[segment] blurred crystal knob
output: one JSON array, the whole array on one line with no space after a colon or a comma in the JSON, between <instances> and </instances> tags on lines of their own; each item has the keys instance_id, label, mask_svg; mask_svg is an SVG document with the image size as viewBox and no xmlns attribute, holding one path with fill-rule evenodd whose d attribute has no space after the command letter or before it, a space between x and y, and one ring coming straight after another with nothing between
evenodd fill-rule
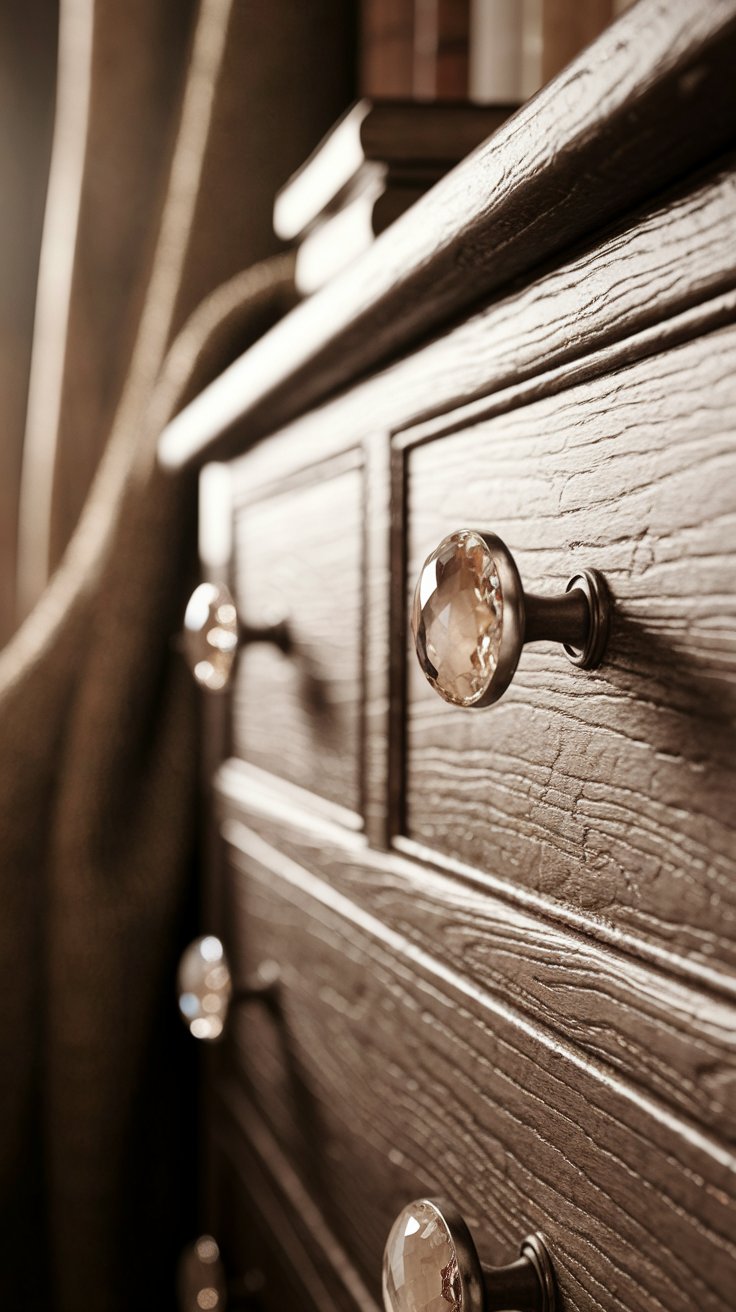
<instances>
[{"instance_id":1,"label":"blurred crystal knob","mask_svg":"<svg viewBox=\"0 0 736 1312\"><path fill-rule=\"evenodd\" d=\"M211 691L221 691L226 687L230 679L237 652L239 636L238 616L232 596L224 585L204 582L193 591L187 606L184 619L184 644L186 657L196 681L203 687Z\"/></svg>"},{"instance_id":2,"label":"blurred crystal knob","mask_svg":"<svg viewBox=\"0 0 736 1312\"><path fill-rule=\"evenodd\" d=\"M223 1312L227 1305L227 1282L218 1244L211 1235L202 1235L181 1255L178 1268L178 1296L181 1312Z\"/></svg>"},{"instance_id":3,"label":"blurred crystal knob","mask_svg":"<svg viewBox=\"0 0 736 1312\"><path fill-rule=\"evenodd\" d=\"M232 978L221 940L211 934L194 940L182 954L178 971L178 995L180 1014L195 1038L210 1041L218 1039L223 1032L232 995Z\"/></svg>"},{"instance_id":4,"label":"blurred crystal knob","mask_svg":"<svg viewBox=\"0 0 736 1312\"><path fill-rule=\"evenodd\" d=\"M482 1270L474 1241L455 1206L445 1200L419 1199L403 1208L392 1227L384 1251L382 1288L385 1312L490 1312L555 1312L555 1285L551 1261L542 1237L535 1234L523 1241L520 1258L507 1266Z\"/></svg>"},{"instance_id":5,"label":"blurred crystal knob","mask_svg":"<svg viewBox=\"0 0 736 1312\"><path fill-rule=\"evenodd\" d=\"M195 589L190 598L185 611L183 637L185 654L195 680L208 691L219 692L227 687L231 679L239 648L248 643L263 642L273 644L285 653L293 649L287 620L281 618L273 622L258 624L245 624L240 621L234 601L228 588L223 584L204 582Z\"/></svg>"},{"instance_id":6,"label":"blurred crystal knob","mask_svg":"<svg viewBox=\"0 0 736 1312\"><path fill-rule=\"evenodd\" d=\"M464 708L481 708L496 702L509 686L525 643L550 640L562 643L570 661L589 670L600 664L606 647L609 624L609 593L602 575L593 569L582 570L568 581L565 593L553 597L525 594L514 558L502 540L491 533L462 528L446 537L424 562L415 591L412 613L412 628L419 665L432 687L449 703Z\"/></svg>"},{"instance_id":7,"label":"blurred crystal knob","mask_svg":"<svg viewBox=\"0 0 736 1312\"><path fill-rule=\"evenodd\" d=\"M179 1008L182 1018L194 1037L201 1040L214 1041L221 1037L231 1010L238 1003L255 999L274 1001L281 975L278 963L266 959L239 987L234 987L229 966L222 942L215 935L208 935L192 941L180 958L177 981Z\"/></svg>"}]
</instances>

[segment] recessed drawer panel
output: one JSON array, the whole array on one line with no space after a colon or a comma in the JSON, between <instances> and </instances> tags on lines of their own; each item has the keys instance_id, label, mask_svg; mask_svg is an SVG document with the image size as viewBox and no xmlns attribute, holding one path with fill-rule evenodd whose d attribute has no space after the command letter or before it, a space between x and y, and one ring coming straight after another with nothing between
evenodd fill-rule
<instances>
[{"instance_id":1,"label":"recessed drawer panel","mask_svg":"<svg viewBox=\"0 0 736 1312\"><path fill-rule=\"evenodd\" d=\"M230 1290L227 1306L248 1312L377 1312L378 1307L346 1278L344 1257L320 1224L317 1212L288 1162L284 1162L264 1126L249 1120L250 1136L242 1133L237 1099L228 1088L222 1088L214 1111L219 1143L218 1162L217 1229Z\"/></svg>"},{"instance_id":2,"label":"recessed drawer panel","mask_svg":"<svg viewBox=\"0 0 736 1312\"><path fill-rule=\"evenodd\" d=\"M360 813L360 731L362 624L362 474L357 457L351 453L337 465L308 471L298 483L237 509L235 581L239 613L246 629L260 630L284 621L290 644L286 653L267 641L245 642L239 662L234 695L233 748L237 756L322 796L353 813Z\"/></svg>"},{"instance_id":3,"label":"recessed drawer panel","mask_svg":"<svg viewBox=\"0 0 736 1312\"><path fill-rule=\"evenodd\" d=\"M232 859L228 876L228 950L237 980L268 958L280 964L281 982L268 1004L253 999L232 1013L228 1042L230 1079L244 1132L265 1122L292 1168L298 1173L323 1221L377 1303L380 1299L381 1254L392 1219L411 1197L450 1195L472 1229L484 1263L503 1264L528 1232L542 1229L550 1245L566 1312L692 1312L726 1312L731 1307L736 1255L732 1246L735 1164L728 1150L541 1024L537 1024L461 971L463 962L426 952L401 934L393 919L351 901L314 869L287 856L246 826L228 825Z\"/></svg>"},{"instance_id":4,"label":"recessed drawer panel","mask_svg":"<svg viewBox=\"0 0 736 1312\"><path fill-rule=\"evenodd\" d=\"M592 673L573 668L557 643L526 646L511 685L498 703L486 709L461 709L444 703L423 677L409 638L403 833L411 843L559 906L568 915L613 940L623 931L632 950L641 947L666 961L672 953L704 975L736 963L736 367L736 328L728 327L658 356L417 445L406 442L409 601L423 560L447 533L464 527L495 532L514 553L525 587L532 592L560 592L579 566L602 571L616 598L612 629L604 665Z\"/></svg>"}]
</instances>

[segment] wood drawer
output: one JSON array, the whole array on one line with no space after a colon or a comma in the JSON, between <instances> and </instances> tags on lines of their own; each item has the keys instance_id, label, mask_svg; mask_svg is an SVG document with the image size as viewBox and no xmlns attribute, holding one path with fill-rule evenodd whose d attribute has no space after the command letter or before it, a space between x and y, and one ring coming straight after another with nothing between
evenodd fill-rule
<instances>
[{"instance_id":1,"label":"wood drawer","mask_svg":"<svg viewBox=\"0 0 736 1312\"><path fill-rule=\"evenodd\" d=\"M231 1289L232 1302L253 1312L376 1312L378 1308L357 1282L346 1276L344 1259L320 1221L312 1201L262 1124L257 1129L252 1117L249 1123L250 1134L244 1134L237 1099L223 1086L216 1107L217 1144L211 1147L218 1171L218 1213L215 1227Z\"/></svg>"},{"instance_id":2,"label":"wood drawer","mask_svg":"<svg viewBox=\"0 0 736 1312\"><path fill-rule=\"evenodd\" d=\"M543 906L555 905L569 920L613 941L732 991L736 952L736 599L733 588L736 547L736 327L729 327L516 409L502 409L457 431L403 435L408 521L408 589L412 589L423 558L449 530L465 526L494 530L512 549L527 589L558 592L578 565L592 565L606 574L617 606L607 658L595 674L574 670L557 647L542 644L526 648L508 693L489 711L463 711L445 704L423 680L412 648L408 654L403 847L434 852L454 867L473 867Z\"/></svg>"},{"instance_id":3,"label":"wood drawer","mask_svg":"<svg viewBox=\"0 0 736 1312\"><path fill-rule=\"evenodd\" d=\"M359 452L347 452L337 460L308 470L236 508L234 581L239 612L244 623L257 628L285 618L294 648L286 654L264 641L245 645L239 661L233 701L233 750L237 756L319 795L357 817L361 811L360 767L362 672L362 472Z\"/></svg>"},{"instance_id":4,"label":"wood drawer","mask_svg":"<svg viewBox=\"0 0 736 1312\"><path fill-rule=\"evenodd\" d=\"M504 1262L528 1230L543 1229L552 1249L566 1312L587 1312L619 1305L631 1312L725 1311L731 1307L736 1267L733 1243L735 1166L733 1156L711 1136L636 1085L637 1059L629 1052L630 1083L558 1031L559 1016L566 1016L574 1036L577 1002L559 1002L550 986L550 1004L530 1019L520 973L506 995L502 978L511 960L490 920L474 933L485 942L485 971L463 958L458 908L447 883L438 900L443 927L427 922L428 881L420 870L413 885L375 876L380 856L362 851L357 836L352 856L324 834L290 849L283 826L274 827L275 847L264 830L230 819L223 828L231 845L227 924L237 975L269 956L281 963L283 978L276 1008L251 1003L234 1016L230 1038L231 1079L244 1132L264 1121L371 1295L379 1302L381 1252L391 1221L405 1201L422 1193L447 1193L457 1200L488 1263ZM590 1015L580 1022L580 1038L597 1043ZM559 985L575 993L566 965L560 960ZM654 996L665 985L651 977L641 993ZM416 888L424 886L425 907L417 912ZM601 971L600 990L611 991Z\"/></svg>"}]
</instances>

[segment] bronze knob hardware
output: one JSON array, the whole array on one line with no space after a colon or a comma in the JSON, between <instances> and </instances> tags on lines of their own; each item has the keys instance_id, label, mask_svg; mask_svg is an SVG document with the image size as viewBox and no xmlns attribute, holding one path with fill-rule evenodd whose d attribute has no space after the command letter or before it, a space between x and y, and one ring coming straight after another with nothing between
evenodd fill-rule
<instances>
[{"instance_id":1,"label":"bronze knob hardware","mask_svg":"<svg viewBox=\"0 0 736 1312\"><path fill-rule=\"evenodd\" d=\"M260 642L272 643L286 653L292 646L287 621L260 625L248 625L241 622L231 593L224 584L204 582L195 589L190 598L185 611L183 637L185 654L195 680L208 691L217 692L225 690L230 683L239 649L246 644Z\"/></svg>"},{"instance_id":2,"label":"bronze knob hardware","mask_svg":"<svg viewBox=\"0 0 736 1312\"><path fill-rule=\"evenodd\" d=\"M551 1261L543 1236L534 1233L522 1242L519 1259L504 1267L482 1270L477 1250L467 1226L454 1204L446 1200L424 1198L414 1201L402 1209L392 1227L384 1250L383 1269L383 1301L386 1312L418 1312L427 1307L447 1306L448 1312L555 1312L555 1280Z\"/></svg>"},{"instance_id":3,"label":"bronze knob hardware","mask_svg":"<svg viewBox=\"0 0 736 1312\"><path fill-rule=\"evenodd\" d=\"M416 587L412 613L412 630L419 663L429 683L445 700L456 706L473 709L489 706L502 696L513 678L524 644L539 641L560 642L570 662L584 669L594 669L603 660L609 632L610 598L605 579L596 569L582 569L569 579L564 593L554 596L525 594L517 566L507 546L494 533L463 529L446 536L423 564Z\"/></svg>"},{"instance_id":4,"label":"bronze knob hardware","mask_svg":"<svg viewBox=\"0 0 736 1312\"><path fill-rule=\"evenodd\" d=\"M228 961L221 940L212 934L194 940L185 950L180 960L177 979L179 1009L183 1020L195 1038L211 1043L222 1037L231 1010L240 1003L257 999L268 1001L273 995L280 978L278 966L274 962L266 961L242 985L234 986Z\"/></svg>"}]
</instances>

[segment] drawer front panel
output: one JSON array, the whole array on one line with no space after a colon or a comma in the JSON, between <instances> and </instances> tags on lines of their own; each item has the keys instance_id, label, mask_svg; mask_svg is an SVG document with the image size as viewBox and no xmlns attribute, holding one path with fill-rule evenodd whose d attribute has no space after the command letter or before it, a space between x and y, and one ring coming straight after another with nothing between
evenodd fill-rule
<instances>
[{"instance_id":1,"label":"drawer front panel","mask_svg":"<svg viewBox=\"0 0 736 1312\"><path fill-rule=\"evenodd\" d=\"M338 826L314 825L311 815L292 810L286 819L234 762L219 771L217 787L224 831L241 852L246 831L257 847L262 839L288 866L308 869L341 898L380 921L426 957L441 956L471 986L489 993L532 1023L553 1032L593 1064L603 1065L690 1123L736 1147L736 1004L694 984L526 911L490 893L483 879L456 878L394 853L369 849L358 836L348 838Z\"/></svg>"},{"instance_id":2,"label":"drawer front panel","mask_svg":"<svg viewBox=\"0 0 736 1312\"><path fill-rule=\"evenodd\" d=\"M391 1221L405 1201L424 1192L454 1197L476 1236L483 1261L503 1263L526 1232L541 1228L549 1240L567 1312L656 1312L726 1311L730 1306L736 1267L733 1236L734 1162L725 1149L599 1068L454 972L451 961L419 954L395 930L337 893L334 887L255 837L232 851L228 944L239 974L269 956L283 967L277 1006L249 1003L232 1019L231 1054L243 1107L254 1105L310 1190L326 1222L378 1301L382 1249Z\"/></svg>"},{"instance_id":3,"label":"drawer front panel","mask_svg":"<svg viewBox=\"0 0 736 1312\"><path fill-rule=\"evenodd\" d=\"M697 963L706 971L736 967L736 599L734 585L736 554L736 329L730 327L624 370L406 450L409 596L423 560L445 534L461 526L493 530L512 550L529 592L559 592L580 565L603 571L615 596L614 620L606 661L594 674L573 669L557 645L526 646L512 684L500 703L486 710L461 710L445 704L422 678L413 649L408 653L404 834L425 848L557 904L595 929Z\"/></svg>"},{"instance_id":4,"label":"drawer front panel","mask_svg":"<svg viewBox=\"0 0 736 1312\"><path fill-rule=\"evenodd\" d=\"M234 697L233 746L236 755L356 813L360 813L360 709L362 686L362 473L354 460L349 468L312 470L300 484L237 510L236 517L236 589L239 611L246 625L254 628L285 619L293 647L287 654L262 641L244 645L239 662Z\"/></svg>"},{"instance_id":5,"label":"drawer front panel","mask_svg":"<svg viewBox=\"0 0 736 1312\"><path fill-rule=\"evenodd\" d=\"M219 1145L214 1150L218 1164L217 1231L231 1288L232 1302L253 1312L367 1312L379 1312L377 1304L370 1297L330 1235L309 1196L271 1140L266 1129L253 1116L245 1117L228 1090L224 1089L215 1110Z\"/></svg>"}]
</instances>

